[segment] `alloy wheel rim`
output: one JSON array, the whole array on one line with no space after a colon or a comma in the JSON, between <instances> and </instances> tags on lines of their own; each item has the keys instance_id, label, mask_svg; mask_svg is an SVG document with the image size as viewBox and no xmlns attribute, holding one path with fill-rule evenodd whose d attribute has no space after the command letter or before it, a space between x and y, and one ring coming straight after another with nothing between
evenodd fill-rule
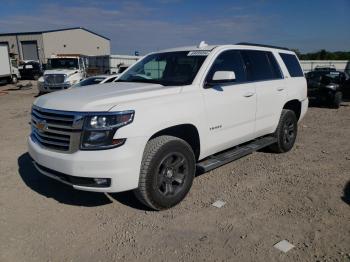
<instances>
[{"instance_id":1,"label":"alloy wheel rim","mask_svg":"<svg viewBox=\"0 0 350 262\"><path fill-rule=\"evenodd\" d=\"M283 130L284 134L283 135L283 139L285 144L290 144L294 141L295 137L295 126L294 122L290 119L289 119L285 122Z\"/></svg>"},{"instance_id":2,"label":"alloy wheel rim","mask_svg":"<svg viewBox=\"0 0 350 262\"><path fill-rule=\"evenodd\" d=\"M179 153L170 153L162 159L158 167L157 180L157 186L158 190L162 195L167 197L171 196L175 196L177 194L183 189L185 181L189 171L188 162L183 154Z\"/></svg>"}]
</instances>

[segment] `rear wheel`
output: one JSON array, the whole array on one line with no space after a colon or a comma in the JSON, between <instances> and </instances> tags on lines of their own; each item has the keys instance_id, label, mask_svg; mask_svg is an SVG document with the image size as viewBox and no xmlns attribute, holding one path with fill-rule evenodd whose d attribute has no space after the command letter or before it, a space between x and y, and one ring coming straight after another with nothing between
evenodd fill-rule
<instances>
[{"instance_id":1,"label":"rear wheel","mask_svg":"<svg viewBox=\"0 0 350 262\"><path fill-rule=\"evenodd\" d=\"M135 191L135 195L142 203L155 210L160 210L169 208L176 205L183 200L191 188L195 173L195 159L194 154L190 146L184 140L170 136L160 136L149 141L146 146L143 157L140 174L139 186Z\"/></svg>"},{"instance_id":2,"label":"rear wheel","mask_svg":"<svg viewBox=\"0 0 350 262\"><path fill-rule=\"evenodd\" d=\"M339 108L342 101L342 92L339 91L335 93L332 103L332 106L337 109Z\"/></svg>"},{"instance_id":3,"label":"rear wheel","mask_svg":"<svg viewBox=\"0 0 350 262\"><path fill-rule=\"evenodd\" d=\"M276 143L270 146L270 149L274 152L278 153L282 153L290 151L294 145L297 135L297 130L298 128L297 123L297 119L294 112L290 110L284 109L283 108L279 123L276 130L274 135L277 139Z\"/></svg>"}]
</instances>

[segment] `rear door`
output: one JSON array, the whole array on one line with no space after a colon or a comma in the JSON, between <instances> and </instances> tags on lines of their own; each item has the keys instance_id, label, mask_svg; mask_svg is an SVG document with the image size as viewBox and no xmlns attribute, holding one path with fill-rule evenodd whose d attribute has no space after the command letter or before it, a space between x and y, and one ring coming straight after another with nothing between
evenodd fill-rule
<instances>
[{"instance_id":1,"label":"rear door","mask_svg":"<svg viewBox=\"0 0 350 262\"><path fill-rule=\"evenodd\" d=\"M268 134L273 132L279 120L282 108L287 95L286 92L286 88L281 70L273 53L269 51L253 50L243 50L242 55L246 68L248 81L254 83L256 94L257 103L256 110L256 114L255 135L256 137Z\"/></svg>"},{"instance_id":2,"label":"rear door","mask_svg":"<svg viewBox=\"0 0 350 262\"><path fill-rule=\"evenodd\" d=\"M235 71L236 80L223 84L219 84L209 88L205 88L203 92L207 113L210 148L216 152L250 140L254 137L254 128L256 105L256 101L255 88L254 84L246 82L246 76L243 61L239 50L228 50L219 54L209 71L206 77L206 82L211 80L216 71Z\"/></svg>"}]
</instances>

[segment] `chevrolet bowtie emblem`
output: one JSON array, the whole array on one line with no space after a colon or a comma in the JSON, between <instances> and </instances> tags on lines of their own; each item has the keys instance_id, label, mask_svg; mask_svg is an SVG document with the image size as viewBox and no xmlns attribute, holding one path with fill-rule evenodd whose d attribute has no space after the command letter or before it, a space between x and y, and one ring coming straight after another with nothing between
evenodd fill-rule
<instances>
[{"instance_id":1,"label":"chevrolet bowtie emblem","mask_svg":"<svg viewBox=\"0 0 350 262\"><path fill-rule=\"evenodd\" d=\"M45 120L41 121L38 121L36 124L37 129L41 131L45 130L47 128L47 124Z\"/></svg>"}]
</instances>

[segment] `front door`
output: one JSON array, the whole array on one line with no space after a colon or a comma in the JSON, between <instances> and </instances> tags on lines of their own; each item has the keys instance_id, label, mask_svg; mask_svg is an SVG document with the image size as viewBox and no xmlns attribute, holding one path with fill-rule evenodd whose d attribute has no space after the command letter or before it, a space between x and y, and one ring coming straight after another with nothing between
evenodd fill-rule
<instances>
[{"instance_id":1,"label":"front door","mask_svg":"<svg viewBox=\"0 0 350 262\"><path fill-rule=\"evenodd\" d=\"M254 83L247 83L243 61L239 50L228 50L219 54L212 66L205 80L210 81L216 71L234 71L236 79L230 82L204 89L204 100L206 109L209 137L209 144L210 151L216 152L239 144L250 140L254 137L254 133L256 106L256 93Z\"/></svg>"}]
</instances>

